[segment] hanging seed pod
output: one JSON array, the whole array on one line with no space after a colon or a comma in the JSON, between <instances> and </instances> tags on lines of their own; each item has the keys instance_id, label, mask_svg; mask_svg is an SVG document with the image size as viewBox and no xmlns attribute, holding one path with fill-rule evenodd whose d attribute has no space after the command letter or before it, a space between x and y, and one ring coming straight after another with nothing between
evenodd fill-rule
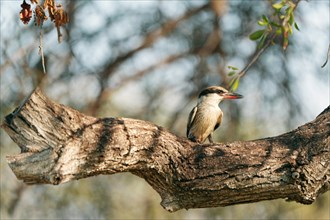
<instances>
[{"instance_id":1,"label":"hanging seed pod","mask_svg":"<svg viewBox=\"0 0 330 220\"><path fill-rule=\"evenodd\" d=\"M56 10L54 14L55 24L58 27L63 25L69 22L69 17L67 13L62 7L62 5L58 5Z\"/></svg>"},{"instance_id":2,"label":"hanging seed pod","mask_svg":"<svg viewBox=\"0 0 330 220\"><path fill-rule=\"evenodd\" d=\"M35 9L35 25L40 26L42 26L44 21L47 20L47 17L43 8L39 5L37 5Z\"/></svg>"},{"instance_id":3,"label":"hanging seed pod","mask_svg":"<svg viewBox=\"0 0 330 220\"><path fill-rule=\"evenodd\" d=\"M45 9L48 8L48 13L51 21L54 21L55 19L54 15L55 15L56 8L55 4L55 0L46 0L44 4L44 7Z\"/></svg>"},{"instance_id":4,"label":"hanging seed pod","mask_svg":"<svg viewBox=\"0 0 330 220\"><path fill-rule=\"evenodd\" d=\"M28 24L31 19L32 15L31 5L26 3L25 0L24 0L22 4L21 5L22 10L20 12L20 19L23 23L24 24Z\"/></svg>"}]
</instances>

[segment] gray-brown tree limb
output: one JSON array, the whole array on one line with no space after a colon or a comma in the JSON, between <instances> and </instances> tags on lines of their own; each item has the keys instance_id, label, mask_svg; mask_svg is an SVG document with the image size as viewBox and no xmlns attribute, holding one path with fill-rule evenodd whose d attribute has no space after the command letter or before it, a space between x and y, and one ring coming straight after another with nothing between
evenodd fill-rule
<instances>
[{"instance_id":1,"label":"gray-brown tree limb","mask_svg":"<svg viewBox=\"0 0 330 220\"><path fill-rule=\"evenodd\" d=\"M87 116L73 109L55 102L44 96L38 87L23 105L5 118L2 126L11 138L17 143L21 150L20 154L6 157L10 166L17 178L29 184L57 184L101 174L106 175L123 172L130 172L146 180L160 195L162 199L161 205L168 211L174 211L182 209L223 206L283 198L296 201L304 204L310 204L316 199L318 195L329 190L330 182L329 156L330 112L330 106L325 110L314 120L290 132L274 137L249 141L239 141L228 143L205 144L201 145L175 135L163 128L149 122L126 118L98 118Z\"/></svg>"}]
</instances>

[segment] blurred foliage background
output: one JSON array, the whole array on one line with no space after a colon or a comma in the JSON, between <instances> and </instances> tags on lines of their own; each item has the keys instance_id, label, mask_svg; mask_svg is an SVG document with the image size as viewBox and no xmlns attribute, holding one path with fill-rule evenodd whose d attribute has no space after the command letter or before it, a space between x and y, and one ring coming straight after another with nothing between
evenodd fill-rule
<instances>
[{"instance_id":1,"label":"blurred foliage background","mask_svg":"<svg viewBox=\"0 0 330 220\"><path fill-rule=\"evenodd\" d=\"M43 29L43 45L48 75L47 82L43 84L43 89L53 100L72 107L84 113L98 117L128 117L151 121L166 128L179 135L184 136L187 117L195 103L199 90L210 85L228 85L228 65L242 69L257 49L257 44L249 39L248 35L258 29L257 20L264 14L270 16L272 12L271 5L274 1L257 1L229 0L211 1L204 0L192 1L82 1L59 1L69 14L70 22L64 29L62 43L58 45L56 29L50 22L45 22ZM313 119L329 105L329 65L322 69L330 40L329 19L329 0L301 1L294 15L301 31L295 31L285 52L278 43L267 49L242 79L237 92L245 95L243 100L221 103L225 115L223 123L214 136L214 141L246 140L278 135ZM6 155L18 153L18 148L1 129L1 136L1 209L1 219L73 219L153 219L157 218L174 219L329 219L329 192L318 198L314 204L308 206L282 200L267 201L257 203L207 209L183 210L169 214L159 204L161 199L144 180L127 173L108 176L98 176L57 186L40 185L27 186L17 180L6 163ZM1 16L1 104L0 119L14 110L36 85L42 70L41 59L39 55L39 28L32 23L24 25L19 21L20 1L2 1L0 2Z\"/></svg>"}]
</instances>

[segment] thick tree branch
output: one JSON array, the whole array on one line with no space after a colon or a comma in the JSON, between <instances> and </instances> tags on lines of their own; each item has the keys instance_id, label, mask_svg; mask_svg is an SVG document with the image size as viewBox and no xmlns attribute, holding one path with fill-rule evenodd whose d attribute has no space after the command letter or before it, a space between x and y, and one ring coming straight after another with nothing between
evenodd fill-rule
<instances>
[{"instance_id":1,"label":"thick tree branch","mask_svg":"<svg viewBox=\"0 0 330 220\"><path fill-rule=\"evenodd\" d=\"M2 126L10 136L21 148L21 154L7 157L10 166L17 178L31 184L58 184L100 174L112 174L122 172L130 172L143 178L159 193L162 199L161 205L168 211L175 211L181 209L222 206L281 198L285 198L306 204L312 203L320 193L328 191L330 183L329 155L330 111L330 106L313 121L285 134L275 137L249 141L239 141L225 144L221 143L200 145L189 141L185 138L179 137L158 126L151 123L139 120L124 118L106 118L100 119L84 115L68 107L55 103L43 95L38 87L24 105L17 111L7 116Z\"/></svg>"}]
</instances>

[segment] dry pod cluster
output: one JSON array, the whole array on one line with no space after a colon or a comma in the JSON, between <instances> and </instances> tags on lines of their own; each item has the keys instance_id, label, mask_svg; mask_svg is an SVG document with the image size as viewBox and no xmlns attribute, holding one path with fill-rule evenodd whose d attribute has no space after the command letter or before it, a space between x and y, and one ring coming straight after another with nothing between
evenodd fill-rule
<instances>
[{"instance_id":1,"label":"dry pod cluster","mask_svg":"<svg viewBox=\"0 0 330 220\"><path fill-rule=\"evenodd\" d=\"M68 23L69 21L69 16L67 12L66 12L61 4L56 4L56 0L46 0L42 3L41 4L39 0L30 0L30 4L36 4L34 10L31 9L31 5L29 4L24 0L23 1L21 5L22 10L20 12L20 19L24 24L28 24L31 19L33 13L34 17L35 25L42 27L43 23L49 18L55 25L57 29L58 35L58 41L61 42L61 37L62 35L60 31L60 27ZM47 13L48 10L48 15Z\"/></svg>"}]
</instances>

